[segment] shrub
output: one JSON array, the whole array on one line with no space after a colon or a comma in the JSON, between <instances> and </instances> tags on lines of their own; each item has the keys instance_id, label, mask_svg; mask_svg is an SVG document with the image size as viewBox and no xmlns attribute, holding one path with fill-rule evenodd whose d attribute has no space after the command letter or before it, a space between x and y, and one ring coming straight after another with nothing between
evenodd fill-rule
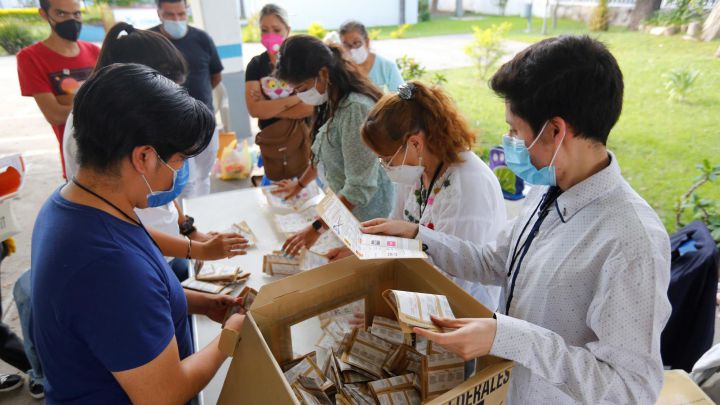
<instances>
[{"instance_id":1,"label":"shrub","mask_svg":"<svg viewBox=\"0 0 720 405\"><path fill-rule=\"evenodd\" d=\"M253 43L260 42L261 35L260 31L259 22L259 13L255 13L249 17L246 22L246 25L242 27L242 39L244 43Z\"/></svg>"},{"instance_id":2,"label":"shrub","mask_svg":"<svg viewBox=\"0 0 720 405\"><path fill-rule=\"evenodd\" d=\"M607 31L609 27L609 23L610 19L609 14L608 4L607 0L599 0L598 4L593 10L589 20L588 26L590 31Z\"/></svg>"},{"instance_id":3,"label":"shrub","mask_svg":"<svg viewBox=\"0 0 720 405\"><path fill-rule=\"evenodd\" d=\"M407 55L403 55L402 57L397 59L396 63L399 69L404 80L407 81L415 79L420 79L424 75L426 71L425 67L421 65L413 58Z\"/></svg>"},{"instance_id":4,"label":"shrub","mask_svg":"<svg viewBox=\"0 0 720 405\"><path fill-rule=\"evenodd\" d=\"M645 24L656 26L678 26L686 24L693 21L701 21L704 17L704 6L707 0L672 0L668 2L668 6L674 6L674 8L664 9L658 10L649 18L645 20Z\"/></svg>"},{"instance_id":5,"label":"shrub","mask_svg":"<svg viewBox=\"0 0 720 405\"><path fill-rule=\"evenodd\" d=\"M448 82L447 78L444 74L437 72L436 72L430 82L434 85L441 86L447 83Z\"/></svg>"},{"instance_id":6,"label":"shrub","mask_svg":"<svg viewBox=\"0 0 720 405\"><path fill-rule=\"evenodd\" d=\"M419 0L418 3L418 17L421 22L423 22L430 21L431 17L429 7L429 0Z\"/></svg>"},{"instance_id":7,"label":"shrub","mask_svg":"<svg viewBox=\"0 0 720 405\"><path fill-rule=\"evenodd\" d=\"M499 25L493 24L490 28L484 29L477 26L473 26L474 41L465 48L465 53L471 57L477 67L481 79L485 79L490 71L507 52L503 48L502 43L504 36L510 29L512 25L506 21Z\"/></svg>"},{"instance_id":8,"label":"shrub","mask_svg":"<svg viewBox=\"0 0 720 405\"><path fill-rule=\"evenodd\" d=\"M379 39L382 32L382 29L370 29L368 32L368 36L370 40L375 40Z\"/></svg>"},{"instance_id":9,"label":"shrub","mask_svg":"<svg viewBox=\"0 0 720 405\"><path fill-rule=\"evenodd\" d=\"M679 228L685 225L682 219L684 211L689 208L692 212L692 219L703 221L707 226L710 231L713 238L720 248L720 202L707 199L701 197L697 194L697 190L706 183L714 183L720 176L720 165L713 165L706 159L701 164L695 165L701 174L693 180L695 182L680 199L676 206L676 224Z\"/></svg>"},{"instance_id":10,"label":"shrub","mask_svg":"<svg viewBox=\"0 0 720 405\"><path fill-rule=\"evenodd\" d=\"M396 30L392 31L390 34L391 38L397 39L402 38L404 38L406 32L411 26L411 24L405 24L398 26Z\"/></svg>"},{"instance_id":11,"label":"shrub","mask_svg":"<svg viewBox=\"0 0 720 405\"><path fill-rule=\"evenodd\" d=\"M32 32L21 23L22 22L9 20L7 21L0 22L0 46L9 54L15 55L23 48L32 44L34 40Z\"/></svg>"},{"instance_id":12,"label":"shrub","mask_svg":"<svg viewBox=\"0 0 720 405\"><path fill-rule=\"evenodd\" d=\"M308 34L312 36L316 37L322 40L325 36L327 34L327 30L319 23L317 22L313 22L308 28Z\"/></svg>"},{"instance_id":13,"label":"shrub","mask_svg":"<svg viewBox=\"0 0 720 405\"><path fill-rule=\"evenodd\" d=\"M666 78L665 87L668 92L668 97L670 101L684 102L693 90L697 79L700 73L697 69L677 69L672 71L671 71L665 75Z\"/></svg>"}]
</instances>

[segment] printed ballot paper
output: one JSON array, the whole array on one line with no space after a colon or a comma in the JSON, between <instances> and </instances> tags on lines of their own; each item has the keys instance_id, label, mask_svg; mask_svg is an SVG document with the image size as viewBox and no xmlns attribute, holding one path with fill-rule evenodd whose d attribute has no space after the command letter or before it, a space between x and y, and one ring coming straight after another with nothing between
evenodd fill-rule
<instances>
[{"instance_id":1,"label":"printed ballot paper","mask_svg":"<svg viewBox=\"0 0 720 405\"><path fill-rule=\"evenodd\" d=\"M285 199L283 195L272 193L278 188L275 186L271 186L262 188L263 193L267 199L268 203L271 207L276 208L297 211L307 208L307 202L322 194L322 192L314 181L312 182L305 187L295 196L288 199ZM314 200L316 205L317 200Z\"/></svg>"},{"instance_id":2,"label":"printed ballot paper","mask_svg":"<svg viewBox=\"0 0 720 405\"><path fill-rule=\"evenodd\" d=\"M446 318L453 319L455 318L446 296L433 294L395 290L387 290L382 293L383 297L396 315L401 328L404 333L412 333L412 328L416 326L421 328L428 329L439 332L444 332L434 324L431 319L431 315L440 318Z\"/></svg>"},{"instance_id":3,"label":"printed ballot paper","mask_svg":"<svg viewBox=\"0 0 720 405\"><path fill-rule=\"evenodd\" d=\"M328 190L324 198L316 207L318 213L323 220L345 245L361 260L377 259L418 258L428 258L422 250L422 243L418 240L386 236L365 234L360 231L360 223L334 193Z\"/></svg>"},{"instance_id":4,"label":"printed ballot paper","mask_svg":"<svg viewBox=\"0 0 720 405\"><path fill-rule=\"evenodd\" d=\"M233 224L230 231L237 233L247 240L247 247L254 247L257 242L257 238L249 226L246 221L241 221L241 222Z\"/></svg>"}]
</instances>

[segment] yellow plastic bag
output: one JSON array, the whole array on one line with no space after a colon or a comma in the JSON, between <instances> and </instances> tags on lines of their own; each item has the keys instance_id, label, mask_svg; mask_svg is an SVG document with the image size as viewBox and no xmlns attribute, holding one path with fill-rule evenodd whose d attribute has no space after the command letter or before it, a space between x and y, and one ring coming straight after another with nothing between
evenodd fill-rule
<instances>
[{"instance_id":1,"label":"yellow plastic bag","mask_svg":"<svg viewBox=\"0 0 720 405\"><path fill-rule=\"evenodd\" d=\"M246 140L244 140L241 146L238 146L237 140L232 140L223 150L219 162L219 169L218 178L225 180L246 179L249 175L252 169L252 161Z\"/></svg>"}]
</instances>

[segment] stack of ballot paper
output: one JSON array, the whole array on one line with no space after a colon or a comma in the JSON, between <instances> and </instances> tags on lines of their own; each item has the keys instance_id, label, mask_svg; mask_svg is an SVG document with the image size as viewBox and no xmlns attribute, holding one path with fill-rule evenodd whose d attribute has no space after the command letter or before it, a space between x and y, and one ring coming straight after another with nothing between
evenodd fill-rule
<instances>
[{"instance_id":1,"label":"stack of ballot paper","mask_svg":"<svg viewBox=\"0 0 720 405\"><path fill-rule=\"evenodd\" d=\"M433 348L427 340L417 338L411 331L412 326L439 330L430 320L430 314L446 318L454 318L446 296L396 290L386 290L382 295L397 316L397 320L374 315L370 328L366 328L352 321L357 319L358 305L350 304L319 316L324 335L316 343L317 351L298 358L285 368L285 376L299 402L303 404L394 405L419 405L460 385L465 379L465 362L459 356L438 347Z\"/></svg>"},{"instance_id":2,"label":"stack of ballot paper","mask_svg":"<svg viewBox=\"0 0 720 405\"><path fill-rule=\"evenodd\" d=\"M300 272L310 270L324 265L328 263L329 259L325 256L304 249L299 256L290 256L281 251L274 251L270 254L263 256L263 272L271 276L277 276L275 275L286 276L296 274Z\"/></svg>"},{"instance_id":3,"label":"stack of ballot paper","mask_svg":"<svg viewBox=\"0 0 720 405\"><path fill-rule=\"evenodd\" d=\"M247 281L250 276L250 272L243 272L239 267L214 263L206 263L197 259L193 266L195 273L194 277L188 278L180 284L185 288L213 294L228 294Z\"/></svg>"}]
</instances>

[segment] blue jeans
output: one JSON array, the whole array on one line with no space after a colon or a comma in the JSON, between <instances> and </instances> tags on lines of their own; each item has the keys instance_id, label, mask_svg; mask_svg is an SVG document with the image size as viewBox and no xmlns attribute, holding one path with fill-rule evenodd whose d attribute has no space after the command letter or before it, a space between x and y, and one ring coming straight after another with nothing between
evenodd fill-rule
<instances>
[{"instance_id":1,"label":"blue jeans","mask_svg":"<svg viewBox=\"0 0 720 405\"><path fill-rule=\"evenodd\" d=\"M27 373L30 378L36 382L45 385L45 378L42 369L34 344L32 325L31 285L30 270L28 270L18 279L13 289L13 293L19 314L23 336L23 342L25 353L29 361L32 368Z\"/></svg>"},{"instance_id":2,"label":"blue jeans","mask_svg":"<svg viewBox=\"0 0 720 405\"><path fill-rule=\"evenodd\" d=\"M180 282L186 280L189 276L189 260L182 258L174 258L168 263L174 273L177 277Z\"/></svg>"}]
</instances>

